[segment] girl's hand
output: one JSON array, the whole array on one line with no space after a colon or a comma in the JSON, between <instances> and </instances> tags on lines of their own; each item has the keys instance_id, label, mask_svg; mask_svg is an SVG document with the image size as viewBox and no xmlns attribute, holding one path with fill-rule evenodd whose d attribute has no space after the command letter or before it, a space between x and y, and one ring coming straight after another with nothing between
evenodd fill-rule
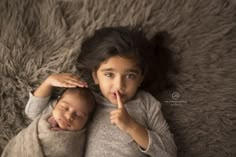
<instances>
[{"instance_id":1,"label":"girl's hand","mask_svg":"<svg viewBox=\"0 0 236 157\"><path fill-rule=\"evenodd\" d=\"M111 112L110 115L110 122L115 125L119 127L122 131L128 132L130 128L134 122L134 121L129 115L125 108L123 103L122 102L118 91L116 91L116 95L118 104L118 109Z\"/></svg>"},{"instance_id":2,"label":"girl's hand","mask_svg":"<svg viewBox=\"0 0 236 157\"><path fill-rule=\"evenodd\" d=\"M145 127L142 126L130 117L124 106L122 102L118 90L116 93L118 105L118 109L111 112L110 115L110 119L111 123L116 125L117 126L123 131L124 131L130 135L139 146L145 150L148 148L149 139L148 137L148 133Z\"/></svg>"},{"instance_id":3,"label":"girl's hand","mask_svg":"<svg viewBox=\"0 0 236 157\"><path fill-rule=\"evenodd\" d=\"M53 74L48 77L35 91L33 94L34 96L39 97L46 97L50 96L53 89L53 87L60 87L73 88L78 86L79 87L88 87L87 83L84 83L86 82L80 80L78 76L68 73L62 73L58 74Z\"/></svg>"},{"instance_id":4,"label":"girl's hand","mask_svg":"<svg viewBox=\"0 0 236 157\"><path fill-rule=\"evenodd\" d=\"M81 81L79 77L70 73L61 73L59 74L53 74L48 77L45 81L45 83L53 87L64 87L68 88L81 87L88 87L87 83L83 81Z\"/></svg>"}]
</instances>

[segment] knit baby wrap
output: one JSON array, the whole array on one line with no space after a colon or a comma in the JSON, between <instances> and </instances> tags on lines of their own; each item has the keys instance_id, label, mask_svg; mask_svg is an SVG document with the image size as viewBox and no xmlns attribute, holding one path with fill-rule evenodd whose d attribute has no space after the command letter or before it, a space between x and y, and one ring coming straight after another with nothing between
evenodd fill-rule
<instances>
[{"instance_id":1,"label":"knit baby wrap","mask_svg":"<svg viewBox=\"0 0 236 157\"><path fill-rule=\"evenodd\" d=\"M50 129L50 125L47 120L50 114L47 114L40 116L33 121L28 127L24 129L15 136L8 144L2 154L2 157L33 157L31 156L38 157L63 157L67 156L74 157L78 157L83 156L84 145L85 139L85 129L78 131L54 131Z\"/></svg>"}]
</instances>

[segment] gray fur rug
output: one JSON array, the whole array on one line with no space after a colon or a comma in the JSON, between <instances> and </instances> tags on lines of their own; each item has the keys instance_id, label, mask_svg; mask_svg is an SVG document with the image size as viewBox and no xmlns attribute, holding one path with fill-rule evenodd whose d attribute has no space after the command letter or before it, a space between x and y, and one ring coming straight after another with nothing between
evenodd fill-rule
<instances>
[{"instance_id":1,"label":"gray fur rug","mask_svg":"<svg viewBox=\"0 0 236 157\"><path fill-rule=\"evenodd\" d=\"M0 154L11 137L27 126L28 122L24 113L24 108L28 98L28 92L37 87L50 73L69 72L76 72L75 61L79 54L80 44L83 38L91 34L95 29L105 26L132 25L141 25L150 39L156 32L166 31L170 34L169 45L178 73L169 73L170 78L177 88L173 90L167 89L161 93L152 93L162 102L164 114L169 123L171 131L173 132L178 149L178 156L183 157L236 157L236 151L236 97L236 3L232 0L128 0L60 0L55 1L35 0L0 0L0 125Z\"/></svg>"}]
</instances>

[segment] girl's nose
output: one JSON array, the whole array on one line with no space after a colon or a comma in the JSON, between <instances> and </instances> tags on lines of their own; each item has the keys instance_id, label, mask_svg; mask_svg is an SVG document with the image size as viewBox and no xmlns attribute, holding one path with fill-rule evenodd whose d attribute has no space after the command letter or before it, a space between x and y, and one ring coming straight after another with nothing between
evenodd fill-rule
<instances>
[{"instance_id":1,"label":"girl's nose","mask_svg":"<svg viewBox=\"0 0 236 157\"><path fill-rule=\"evenodd\" d=\"M121 91L125 88L126 84L124 79L121 77L117 77L117 79L115 79L115 87L117 90L121 90Z\"/></svg>"}]
</instances>

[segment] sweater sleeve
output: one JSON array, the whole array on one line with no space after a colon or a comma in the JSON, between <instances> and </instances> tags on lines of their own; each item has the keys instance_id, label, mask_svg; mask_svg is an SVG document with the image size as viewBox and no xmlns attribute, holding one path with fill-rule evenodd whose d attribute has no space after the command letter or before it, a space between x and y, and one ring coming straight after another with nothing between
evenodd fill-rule
<instances>
[{"instance_id":1,"label":"sweater sleeve","mask_svg":"<svg viewBox=\"0 0 236 157\"><path fill-rule=\"evenodd\" d=\"M34 96L30 91L29 95L29 99L27 103L25 108L25 112L29 119L30 118L32 120L37 117L42 113L45 113L45 110L49 110L47 109L51 106L48 106L50 97L44 97L46 98L38 97Z\"/></svg>"},{"instance_id":2,"label":"sweater sleeve","mask_svg":"<svg viewBox=\"0 0 236 157\"><path fill-rule=\"evenodd\" d=\"M170 133L168 125L162 114L161 109L161 105L159 101L157 101L154 97L147 93L147 95L144 99L146 107L147 119L148 128L147 128L149 140L148 149L144 150L140 147L139 149L144 153L152 157L156 156L163 157L176 157L177 155L177 151L175 143L172 134Z\"/></svg>"}]
</instances>

